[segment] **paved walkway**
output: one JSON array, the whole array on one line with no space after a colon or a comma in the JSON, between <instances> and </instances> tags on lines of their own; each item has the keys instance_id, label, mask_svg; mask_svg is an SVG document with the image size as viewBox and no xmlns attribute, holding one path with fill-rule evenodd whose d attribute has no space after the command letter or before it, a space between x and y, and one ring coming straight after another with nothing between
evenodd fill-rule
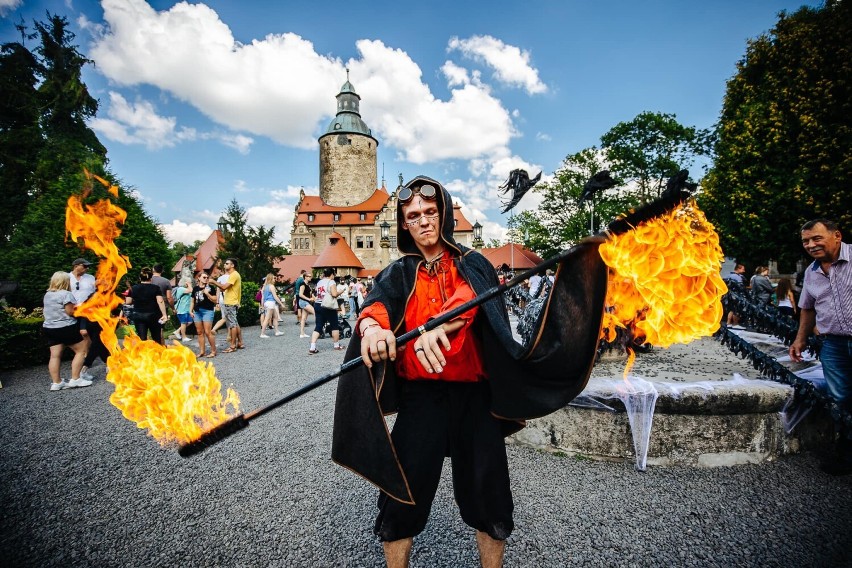
<instances>
[{"instance_id":1,"label":"paved walkway","mask_svg":"<svg viewBox=\"0 0 852 568\"><path fill-rule=\"evenodd\" d=\"M376 492L366 482L329 461L334 385L327 385L253 422L250 427L191 459L181 459L173 449L164 449L125 419L108 401L113 386L103 380L104 368L93 370L98 378L91 388L49 392L46 366L3 375L0 393L0 563L4 566L352 566L383 566L380 546L371 534ZM511 445L508 449L515 501L516 530L507 546L506 566L554 567L575 566L852 566L852 477L834 478L820 473L815 457L803 454L767 464L708 469L650 467L643 475L634 471L631 463L604 463L556 456ZM311 357L290 315L281 338L259 339L257 327L246 329L247 349L213 359L219 376L239 392L246 411L258 408L339 366L343 354L331 350L331 340L320 341L320 354ZM448 466L425 533L415 541L412 567L477 565L472 531L460 521L452 493Z\"/></svg>"}]
</instances>

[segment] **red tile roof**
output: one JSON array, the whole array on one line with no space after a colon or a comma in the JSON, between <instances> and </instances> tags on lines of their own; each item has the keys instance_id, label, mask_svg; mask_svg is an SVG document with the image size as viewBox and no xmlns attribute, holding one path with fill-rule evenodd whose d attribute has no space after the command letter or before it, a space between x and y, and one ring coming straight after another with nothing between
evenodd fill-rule
<instances>
[{"instance_id":1,"label":"red tile roof","mask_svg":"<svg viewBox=\"0 0 852 568\"><path fill-rule=\"evenodd\" d=\"M379 188L366 200L362 203L350 206L332 206L324 203L320 196L309 196L305 195L297 206L297 211L295 223L303 223L309 226L352 225L374 225L375 217L387 203L389 195L384 188ZM308 214L314 214L314 221L308 221ZM334 213L339 214L339 220L334 220ZM360 219L361 212L365 214L365 220Z\"/></svg>"},{"instance_id":2,"label":"red tile roof","mask_svg":"<svg viewBox=\"0 0 852 568\"><path fill-rule=\"evenodd\" d=\"M214 268L215 262L218 255L219 246L224 242L224 238L218 229L214 229L205 241L195 253L196 261L196 271L202 270L209 271ZM176 264L171 271L175 272L181 272L186 256L184 255Z\"/></svg>"},{"instance_id":3,"label":"red tile roof","mask_svg":"<svg viewBox=\"0 0 852 568\"><path fill-rule=\"evenodd\" d=\"M305 270L309 273L313 272L312 267L319 255L286 255L280 260L274 263L274 268L277 269L277 274L289 280L293 284L300 274L301 270Z\"/></svg>"},{"instance_id":4,"label":"red tile roof","mask_svg":"<svg viewBox=\"0 0 852 568\"><path fill-rule=\"evenodd\" d=\"M473 226L466 218L462 213L460 205L454 204L454 219L456 220L456 224L454 230L457 231L465 232L465 231L469 232L473 230Z\"/></svg>"},{"instance_id":5,"label":"red tile roof","mask_svg":"<svg viewBox=\"0 0 852 568\"><path fill-rule=\"evenodd\" d=\"M484 248L481 252L492 265L496 268L507 264L512 270L516 270L520 269L525 270L533 267L543 261L543 259L531 251L516 243L508 243L498 248Z\"/></svg>"},{"instance_id":6,"label":"red tile roof","mask_svg":"<svg viewBox=\"0 0 852 568\"><path fill-rule=\"evenodd\" d=\"M314 268L323 268L327 267L338 268L355 268L364 269L363 265L354 253L342 235L336 232L332 232L329 236L329 244L322 250L313 265Z\"/></svg>"}]
</instances>

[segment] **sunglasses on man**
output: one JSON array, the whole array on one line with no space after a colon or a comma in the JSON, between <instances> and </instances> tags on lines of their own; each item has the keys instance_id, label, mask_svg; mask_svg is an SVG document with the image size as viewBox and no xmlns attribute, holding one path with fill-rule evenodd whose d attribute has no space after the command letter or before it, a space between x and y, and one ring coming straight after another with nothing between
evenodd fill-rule
<instances>
[{"instance_id":1,"label":"sunglasses on man","mask_svg":"<svg viewBox=\"0 0 852 568\"><path fill-rule=\"evenodd\" d=\"M432 184L424 184L416 188L412 189L408 187L403 187L399 192L397 198L402 203L406 203L410 201L416 193L426 200L435 200L437 193L437 189Z\"/></svg>"}]
</instances>

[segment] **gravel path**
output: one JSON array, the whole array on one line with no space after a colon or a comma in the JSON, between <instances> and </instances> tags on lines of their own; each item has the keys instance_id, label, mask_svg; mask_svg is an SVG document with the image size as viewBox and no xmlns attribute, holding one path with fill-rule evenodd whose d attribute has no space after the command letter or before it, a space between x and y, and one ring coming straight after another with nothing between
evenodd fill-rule
<instances>
[{"instance_id":1,"label":"gravel path","mask_svg":"<svg viewBox=\"0 0 852 568\"><path fill-rule=\"evenodd\" d=\"M369 484L329 461L334 385L327 385L253 422L250 427L189 460L160 447L108 403L113 386L103 380L104 367L95 367L96 383L90 388L49 392L46 366L3 375L0 393L0 508L0 566L257 566L368 567L384 565L380 546L372 534L376 492ZM852 476L833 478L820 473L813 455L794 456L775 463L711 469L652 468L640 475L627 463L603 463L556 456L517 446L507 447L516 505L516 529L507 546L506 566L553 567L578 566L852 566ZM288 335L264 340L257 338L259 327L245 329L248 349L214 358L219 378L237 389L247 411L262 406L339 366L343 355L331 350L331 340L320 341L320 354L311 357L290 316L282 326ZM453 499L447 467L426 531L415 542L412 567L461 567L478 565L472 531L460 521Z\"/></svg>"}]
</instances>

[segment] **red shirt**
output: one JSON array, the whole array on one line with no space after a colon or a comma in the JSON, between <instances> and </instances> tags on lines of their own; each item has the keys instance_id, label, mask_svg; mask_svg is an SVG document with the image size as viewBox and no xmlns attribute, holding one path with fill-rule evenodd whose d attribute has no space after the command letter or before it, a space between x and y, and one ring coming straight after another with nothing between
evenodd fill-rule
<instances>
[{"instance_id":1,"label":"red shirt","mask_svg":"<svg viewBox=\"0 0 852 568\"><path fill-rule=\"evenodd\" d=\"M407 332L425 323L430 319L457 307L474 298L475 294L471 287L459 274L449 252L445 252L435 274L429 274L423 262L419 266L414 290L405 309L404 331ZM481 347L478 339L469 329L478 311L477 307L466 312L456 319L464 321L464 326L448 336L452 348L444 353L447 362L441 373L428 373L420 363L414 351L415 339L403 346L396 360L397 375L409 380L437 380L467 382L475 382L485 379L481 356ZM375 320L385 329L390 329L389 317L384 304L376 302L361 311L359 322L367 316Z\"/></svg>"}]
</instances>

